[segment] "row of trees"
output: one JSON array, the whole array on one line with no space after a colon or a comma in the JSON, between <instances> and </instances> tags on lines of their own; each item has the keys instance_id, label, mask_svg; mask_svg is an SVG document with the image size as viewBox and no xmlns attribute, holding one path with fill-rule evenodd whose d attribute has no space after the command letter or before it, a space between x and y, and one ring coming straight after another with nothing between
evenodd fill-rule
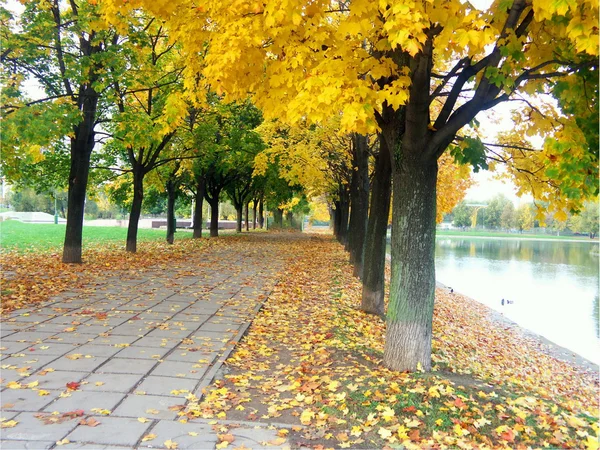
<instances>
[{"instance_id":1,"label":"row of trees","mask_svg":"<svg viewBox=\"0 0 600 450\"><path fill-rule=\"evenodd\" d=\"M353 142L320 163L335 170L323 170L336 188L331 193L335 211L336 235L348 245L358 269L364 248L363 278L368 296L380 294L368 292L371 258L381 261L381 254L360 242L365 230L379 247L392 196L392 272L384 362L390 368L400 370L430 369L435 276L434 259L436 204L447 199L437 193L444 156L478 170L496 162L506 164L506 171L523 192L530 191L563 221L568 211L579 210L584 199L598 194L598 4L587 0L563 2L496 1L487 10L478 10L469 2L437 0L399 4L393 1L314 2L306 0L243 2L233 8L226 2L199 2L191 9L185 0L107 0L79 3L73 0L63 17L59 0L28 1L20 33L7 33L1 59L9 68L2 108L12 116L6 130L19 151L8 158L8 166L39 156L39 147L31 146L36 103L23 101L19 91L23 78L32 75L47 87L57 120L48 123L46 114L39 114L44 136L70 136L69 206L64 261L80 261L82 207L95 137L106 132L126 149L132 170L145 171L158 163L157 153L181 140L180 148L195 152L194 140L176 136L180 127L192 128L189 111L207 107L213 91L231 101L245 102L248 96L267 118L305 131L328 130L330 119L342 138ZM482 141L476 115L507 101L519 102L512 129L491 143ZM294 155L293 146L282 143L275 167L288 187L299 172L282 164L283 155ZM372 135L378 137L369 218L366 214L368 169L365 155L375 154ZM180 174L188 157L180 154L162 165L179 164L171 173ZM537 134L544 137L543 147L537 148L526 138ZM111 25L101 25L99 10Z\"/></svg>"},{"instance_id":2,"label":"row of trees","mask_svg":"<svg viewBox=\"0 0 600 450\"><path fill-rule=\"evenodd\" d=\"M248 208L252 203L256 220L262 227L265 206L282 216L281 203L301 193L299 189L278 181L277 167L269 167L261 176L253 177L254 158L264 147L262 139L254 130L263 120L260 111L247 101L227 105L215 93L208 93L200 104L184 98L183 60L177 44L172 42L166 29L158 20L140 12L133 12L113 26L102 25L97 7L89 2L39 1L25 2L25 8L17 15L5 8L0 9L2 24L2 120L3 160L1 170L18 187L32 187L41 192L68 191L67 207L60 202L68 220L62 261L81 263L81 239L85 204L89 185L93 194L108 192L112 201L129 209L129 222L126 249L134 253L137 248L137 230L146 192L165 192L168 218L167 242L173 242L175 201L184 193L194 196L194 237L201 237L202 207L204 199L210 204L210 235L218 236L218 205L226 195L237 211L237 228L240 232L244 210L248 220Z\"/></svg>"}]
</instances>

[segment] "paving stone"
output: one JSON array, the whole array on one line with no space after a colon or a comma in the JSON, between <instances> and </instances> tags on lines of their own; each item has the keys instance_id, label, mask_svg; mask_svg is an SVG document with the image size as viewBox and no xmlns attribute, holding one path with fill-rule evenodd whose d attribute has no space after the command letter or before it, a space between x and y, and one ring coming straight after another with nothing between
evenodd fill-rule
<instances>
[{"instance_id":1,"label":"paving stone","mask_svg":"<svg viewBox=\"0 0 600 450\"><path fill-rule=\"evenodd\" d=\"M46 396L39 396L37 391L29 389L5 389L1 395L1 409L8 411L37 411L43 408L55 399L60 395L60 391L48 391L51 393Z\"/></svg>"},{"instance_id":2,"label":"paving stone","mask_svg":"<svg viewBox=\"0 0 600 450\"><path fill-rule=\"evenodd\" d=\"M152 329L141 321L137 321L132 323L127 323L114 327L111 332L112 335L117 335L121 336L123 335L132 336L136 336L141 337L148 333Z\"/></svg>"},{"instance_id":3,"label":"paving stone","mask_svg":"<svg viewBox=\"0 0 600 450\"><path fill-rule=\"evenodd\" d=\"M92 341L94 345L111 345L130 344L139 339L139 336L115 335L110 335L108 336L100 336Z\"/></svg>"},{"instance_id":4,"label":"paving stone","mask_svg":"<svg viewBox=\"0 0 600 450\"><path fill-rule=\"evenodd\" d=\"M72 344L82 344L93 341L95 339L94 336L88 335L82 335L71 333L63 333L56 335L44 340L43 343L47 343L54 342Z\"/></svg>"},{"instance_id":5,"label":"paving stone","mask_svg":"<svg viewBox=\"0 0 600 450\"><path fill-rule=\"evenodd\" d=\"M4 447L4 442L21 441L52 441L53 443L64 438L67 434L77 426L79 420L75 419L67 420L61 423L55 423L47 425L39 419L34 417L34 413L20 413L14 420L18 422L16 426L11 428L6 428L2 430L3 449ZM29 447L33 449L38 447ZM16 448L24 448L22 447L15 447ZM12 449L12 446L7 448Z\"/></svg>"},{"instance_id":6,"label":"paving stone","mask_svg":"<svg viewBox=\"0 0 600 450\"><path fill-rule=\"evenodd\" d=\"M174 339L181 340L185 338L190 334L192 330L183 330L170 328L168 329L155 329L147 334L144 338L161 338Z\"/></svg>"},{"instance_id":7,"label":"paving stone","mask_svg":"<svg viewBox=\"0 0 600 450\"><path fill-rule=\"evenodd\" d=\"M174 377L170 377L152 376L152 375L145 378L143 382L136 388L136 390L142 391L149 395L169 396L183 398L188 394L186 393L178 394L173 394L171 391L186 390L193 394L197 382L199 381L190 379Z\"/></svg>"},{"instance_id":8,"label":"paving stone","mask_svg":"<svg viewBox=\"0 0 600 450\"><path fill-rule=\"evenodd\" d=\"M14 321L3 321L2 326L3 330L18 331L22 331L30 328L34 326L32 323L28 322L18 321L20 322Z\"/></svg>"},{"instance_id":9,"label":"paving stone","mask_svg":"<svg viewBox=\"0 0 600 450\"><path fill-rule=\"evenodd\" d=\"M82 409L89 413L94 413L90 410L97 408L111 410L123 399L124 394L118 393L81 391L71 391L71 396L62 398L60 398L43 409L48 412L52 412L57 411L62 413L79 409Z\"/></svg>"},{"instance_id":10,"label":"paving stone","mask_svg":"<svg viewBox=\"0 0 600 450\"><path fill-rule=\"evenodd\" d=\"M172 348L179 344L183 340L179 338L150 337L144 337L139 339L139 340L135 342L135 346L146 347L153 347Z\"/></svg>"},{"instance_id":11,"label":"paving stone","mask_svg":"<svg viewBox=\"0 0 600 450\"><path fill-rule=\"evenodd\" d=\"M86 384L82 384L80 388L83 391L111 392L128 393L144 376L140 374L136 375L122 374L110 374L104 373L102 374L92 374L85 379ZM97 387L96 382L103 383Z\"/></svg>"},{"instance_id":12,"label":"paving stone","mask_svg":"<svg viewBox=\"0 0 600 450\"><path fill-rule=\"evenodd\" d=\"M99 367L102 364L107 361L107 357L93 357L87 358L84 356L92 356L77 352L71 352L67 355L52 362L52 369L77 372L84 372L88 373ZM77 357L79 355L83 355L78 359L68 359L69 356L73 357L73 356Z\"/></svg>"},{"instance_id":13,"label":"paving stone","mask_svg":"<svg viewBox=\"0 0 600 450\"><path fill-rule=\"evenodd\" d=\"M135 374L147 374L157 362L154 360L131 360L123 358L113 358L97 370L98 373L112 373Z\"/></svg>"},{"instance_id":14,"label":"paving stone","mask_svg":"<svg viewBox=\"0 0 600 450\"><path fill-rule=\"evenodd\" d=\"M116 417L95 417L101 424L95 427L83 426L79 426L69 434L66 438L77 443L92 443L96 449L98 444L105 445L116 445L134 447L152 424L151 422L146 423L142 423L135 419L131 419ZM82 447L73 447L77 449Z\"/></svg>"},{"instance_id":15,"label":"paving stone","mask_svg":"<svg viewBox=\"0 0 600 450\"><path fill-rule=\"evenodd\" d=\"M4 441L0 441L0 448L8 450L34 450L49 449L57 443L54 441L38 441L16 440L4 440L6 439L3 435L3 440Z\"/></svg>"},{"instance_id":16,"label":"paving stone","mask_svg":"<svg viewBox=\"0 0 600 450\"><path fill-rule=\"evenodd\" d=\"M25 342L13 342L7 341L3 339L1 343L0 348L2 352L3 357L8 357L15 353L19 353L25 351L31 345Z\"/></svg>"},{"instance_id":17,"label":"paving stone","mask_svg":"<svg viewBox=\"0 0 600 450\"><path fill-rule=\"evenodd\" d=\"M204 364L199 363L195 364L191 364L186 362L172 361L164 361L157 366L150 374L154 376L174 376L180 378L199 380L204 375L208 368L208 363Z\"/></svg>"},{"instance_id":18,"label":"paving stone","mask_svg":"<svg viewBox=\"0 0 600 450\"><path fill-rule=\"evenodd\" d=\"M66 390L66 384L70 382L79 382L88 374L84 373L65 371L60 371L44 372L43 368L42 370L35 373L23 380L22 383L28 383L38 381L38 388L48 390L48 389L61 390Z\"/></svg>"},{"instance_id":19,"label":"paving stone","mask_svg":"<svg viewBox=\"0 0 600 450\"><path fill-rule=\"evenodd\" d=\"M211 348L204 349L200 348L198 351L194 351L182 350L177 349L163 359L165 362L170 361L179 361L194 364L211 364L218 354L217 352L213 352Z\"/></svg>"},{"instance_id":20,"label":"paving stone","mask_svg":"<svg viewBox=\"0 0 600 450\"><path fill-rule=\"evenodd\" d=\"M131 449L131 446L125 446L111 445L90 443L80 442L70 442L70 443L56 448L61 450L66 449L91 450L109 450L113 449L118 450Z\"/></svg>"},{"instance_id":21,"label":"paving stone","mask_svg":"<svg viewBox=\"0 0 600 450\"><path fill-rule=\"evenodd\" d=\"M174 420L177 416L177 412L169 410L169 407L185 404L185 399L173 397L146 395L130 395L112 412L111 416L116 417L131 417L135 418L144 417L151 419L157 419ZM157 411L156 413L152 411Z\"/></svg>"},{"instance_id":22,"label":"paving stone","mask_svg":"<svg viewBox=\"0 0 600 450\"><path fill-rule=\"evenodd\" d=\"M25 353L17 353L14 355L24 355L22 356L12 356L2 360L2 366L14 366L18 369L28 368L27 372L32 373L58 358L56 355L34 355L29 352ZM5 370L9 372L14 369L3 369L3 375L6 374ZM20 372L22 376L27 376L21 369Z\"/></svg>"},{"instance_id":23,"label":"paving stone","mask_svg":"<svg viewBox=\"0 0 600 450\"><path fill-rule=\"evenodd\" d=\"M76 352L85 355L91 355L97 357L109 357L114 355L121 351L122 347L109 346L103 345L96 345L92 343L88 343L79 347L71 353Z\"/></svg>"},{"instance_id":24,"label":"paving stone","mask_svg":"<svg viewBox=\"0 0 600 450\"><path fill-rule=\"evenodd\" d=\"M58 356L63 355L78 348L76 345L71 344L59 343L42 343L32 346L25 350L35 354L50 355L54 355ZM33 352L30 351L33 350Z\"/></svg>"},{"instance_id":25,"label":"paving stone","mask_svg":"<svg viewBox=\"0 0 600 450\"><path fill-rule=\"evenodd\" d=\"M21 341L26 342L33 344L33 343L40 342L53 336L57 333L55 332L50 332L48 333L36 331L20 331L9 336L2 340L4 341L11 342L17 342Z\"/></svg>"},{"instance_id":26,"label":"paving stone","mask_svg":"<svg viewBox=\"0 0 600 450\"><path fill-rule=\"evenodd\" d=\"M190 422L184 424L176 421L173 422L162 420L150 431L158 436L154 440L141 443L140 448L148 447L157 448L164 448L164 441L171 440L178 444L178 449L192 449L196 450L205 449L213 449L218 440L216 434L210 425ZM188 435L191 431L199 434L196 436ZM238 447L234 441L233 447Z\"/></svg>"},{"instance_id":27,"label":"paving stone","mask_svg":"<svg viewBox=\"0 0 600 450\"><path fill-rule=\"evenodd\" d=\"M118 354L118 358L135 359L150 359L157 360L162 358L171 349L164 347L145 347L135 345L122 349Z\"/></svg>"},{"instance_id":28,"label":"paving stone","mask_svg":"<svg viewBox=\"0 0 600 450\"><path fill-rule=\"evenodd\" d=\"M77 333L83 334L87 334L98 335L104 333L112 333L112 327L108 326L90 323L91 324L84 324L77 327Z\"/></svg>"}]
</instances>

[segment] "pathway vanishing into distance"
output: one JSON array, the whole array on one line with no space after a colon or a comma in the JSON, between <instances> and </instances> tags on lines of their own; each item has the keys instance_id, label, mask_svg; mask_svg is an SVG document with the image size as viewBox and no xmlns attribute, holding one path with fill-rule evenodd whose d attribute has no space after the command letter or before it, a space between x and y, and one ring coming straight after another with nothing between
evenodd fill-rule
<instances>
[{"instance_id":1,"label":"pathway vanishing into distance","mask_svg":"<svg viewBox=\"0 0 600 450\"><path fill-rule=\"evenodd\" d=\"M217 444L219 431L213 421L197 419L182 424L180 414L190 393L200 397L203 388L210 384L264 302L285 266L285 242L290 239L306 239L301 235L257 233L230 245L217 246L200 252L171 270L146 272L137 278L107 277L102 285L62 294L36 309L15 311L1 322L1 416L6 427L1 430L2 449L41 448L79 449L166 448L175 441L179 448L212 449ZM219 421L227 425L235 440L229 447L265 448L262 444L277 438L276 431L263 423Z\"/></svg>"}]
</instances>

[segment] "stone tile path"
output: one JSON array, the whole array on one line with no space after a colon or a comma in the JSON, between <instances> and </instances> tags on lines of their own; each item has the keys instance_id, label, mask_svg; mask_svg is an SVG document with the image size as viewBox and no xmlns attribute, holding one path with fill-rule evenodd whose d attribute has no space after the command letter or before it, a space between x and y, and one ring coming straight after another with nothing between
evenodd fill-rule
<instances>
[{"instance_id":1,"label":"stone tile path","mask_svg":"<svg viewBox=\"0 0 600 450\"><path fill-rule=\"evenodd\" d=\"M181 424L178 414L190 393L200 397L203 389L218 375L223 363L270 292L285 264L282 252L276 249L276 238L266 234L247 238L252 242L221 246L202 252L169 271L146 272L137 278L108 277L100 284L75 292L66 293L35 309L17 311L1 322L1 416L5 422L15 421L16 425L1 429L0 447L4 449L93 448L166 448L169 440L177 443L179 449L213 449L218 441L212 422L197 419ZM276 431L267 424L227 423L236 439L229 447L263 448L264 443L277 438ZM153 440L141 440L147 435L157 435Z\"/></svg>"}]
</instances>

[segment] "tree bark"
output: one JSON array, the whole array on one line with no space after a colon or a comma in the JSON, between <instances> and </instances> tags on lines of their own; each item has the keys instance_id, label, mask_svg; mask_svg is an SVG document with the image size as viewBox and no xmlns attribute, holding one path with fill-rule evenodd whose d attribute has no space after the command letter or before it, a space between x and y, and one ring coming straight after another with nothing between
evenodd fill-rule
<instances>
[{"instance_id":1,"label":"tree bark","mask_svg":"<svg viewBox=\"0 0 600 450\"><path fill-rule=\"evenodd\" d=\"M264 214L264 200L262 199L260 199L259 204L258 215L259 213L259 226L262 230L264 227L264 219L265 221Z\"/></svg>"},{"instance_id":2,"label":"tree bark","mask_svg":"<svg viewBox=\"0 0 600 450\"><path fill-rule=\"evenodd\" d=\"M387 315L387 332L384 353L384 364L393 370L404 371L416 371L420 366L427 371L431 369L431 346L435 283L435 266L434 262L435 240L437 160L424 160L415 149L403 149L402 156L397 163L393 177L393 211L392 256L390 299ZM405 141L403 147L407 146Z\"/></svg>"},{"instance_id":3,"label":"tree bark","mask_svg":"<svg viewBox=\"0 0 600 450\"><path fill-rule=\"evenodd\" d=\"M340 220L341 216L340 213L340 202L338 201L334 201L334 207L332 208L332 212L333 232L334 236L339 240L338 234L339 236Z\"/></svg>"},{"instance_id":4,"label":"tree bark","mask_svg":"<svg viewBox=\"0 0 600 450\"><path fill-rule=\"evenodd\" d=\"M349 189L345 186L340 186L339 217L339 225L338 232L337 236L340 243L345 246L347 241L348 235L348 226L349 210L350 206L349 201Z\"/></svg>"},{"instance_id":5,"label":"tree bark","mask_svg":"<svg viewBox=\"0 0 600 450\"><path fill-rule=\"evenodd\" d=\"M144 194L143 186L144 168L141 166L134 166L133 171L133 198L130 212L126 242L126 251L129 252L135 253L137 249L137 236Z\"/></svg>"},{"instance_id":6,"label":"tree bark","mask_svg":"<svg viewBox=\"0 0 600 450\"><path fill-rule=\"evenodd\" d=\"M167 230L166 239L167 243L172 244L174 243L174 237L176 226L175 209L175 205L176 189L175 184L171 179L167 183L167 193L168 197L167 204Z\"/></svg>"},{"instance_id":7,"label":"tree bark","mask_svg":"<svg viewBox=\"0 0 600 450\"><path fill-rule=\"evenodd\" d=\"M355 135L353 139L353 161L350 200L351 208L349 222L347 249L350 254L350 263L354 265L353 275L362 279L363 273L363 268L365 241L368 221L369 197L369 178L368 161L369 157L368 138L362 135Z\"/></svg>"},{"instance_id":8,"label":"tree bark","mask_svg":"<svg viewBox=\"0 0 600 450\"><path fill-rule=\"evenodd\" d=\"M274 225L280 227L278 228L283 228L283 210L282 210L278 208L274 210Z\"/></svg>"},{"instance_id":9,"label":"tree bark","mask_svg":"<svg viewBox=\"0 0 600 450\"><path fill-rule=\"evenodd\" d=\"M241 234L242 230L242 209L243 209L241 205L235 205L236 213L236 232Z\"/></svg>"},{"instance_id":10,"label":"tree bark","mask_svg":"<svg viewBox=\"0 0 600 450\"><path fill-rule=\"evenodd\" d=\"M253 203L253 230L255 230L257 226L257 200L254 200Z\"/></svg>"},{"instance_id":11,"label":"tree bark","mask_svg":"<svg viewBox=\"0 0 600 450\"><path fill-rule=\"evenodd\" d=\"M293 214L291 211L287 213L287 220L289 224L289 227L292 228L294 227Z\"/></svg>"},{"instance_id":12,"label":"tree bark","mask_svg":"<svg viewBox=\"0 0 600 450\"><path fill-rule=\"evenodd\" d=\"M219 203L218 198L212 201L208 200L211 210L210 227L210 237L218 237L218 223L219 219L218 214L218 209Z\"/></svg>"},{"instance_id":13,"label":"tree bark","mask_svg":"<svg viewBox=\"0 0 600 450\"><path fill-rule=\"evenodd\" d=\"M94 125L99 94L90 86L80 88L80 94L83 99L81 107L83 115L82 121L74 127L75 137L71 139L71 160L69 178L67 214L67 220L62 259L62 263L82 263L82 235L85 203L87 186L89 175L91 154L95 143L94 134Z\"/></svg>"},{"instance_id":14,"label":"tree bark","mask_svg":"<svg viewBox=\"0 0 600 450\"><path fill-rule=\"evenodd\" d=\"M244 210L245 218L245 226L247 233L249 230L249 205L247 202L245 205L245 212Z\"/></svg>"},{"instance_id":15,"label":"tree bark","mask_svg":"<svg viewBox=\"0 0 600 450\"><path fill-rule=\"evenodd\" d=\"M390 154L387 143L380 135L380 151L376 162L371 197L371 201L364 258L363 287L361 303L361 309L366 312L378 315L383 317L385 310L384 304L385 284L385 271L388 223L391 195L391 175L392 171Z\"/></svg>"},{"instance_id":16,"label":"tree bark","mask_svg":"<svg viewBox=\"0 0 600 450\"><path fill-rule=\"evenodd\" d=\"M193 239L202 238L202 230L203 222L202 211L205 189L205 178L201 176L197 178L194 213L193 224Z\"/></svg>"}]
</instances>

